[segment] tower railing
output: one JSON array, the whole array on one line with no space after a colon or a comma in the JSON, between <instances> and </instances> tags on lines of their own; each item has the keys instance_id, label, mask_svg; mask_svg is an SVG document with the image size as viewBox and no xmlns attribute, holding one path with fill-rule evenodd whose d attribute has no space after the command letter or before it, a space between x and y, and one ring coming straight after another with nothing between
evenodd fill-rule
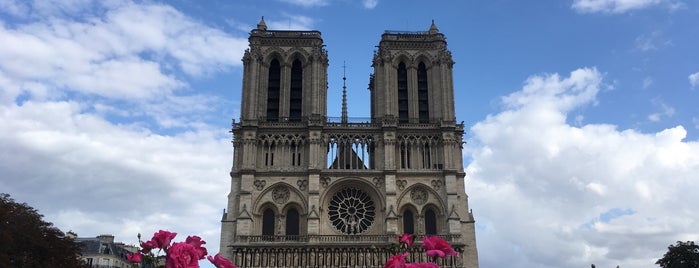
<instances>
[{"instance_id":1,"label":"tower railing","mask_svg":"<svg viewBox=\"0 0 699 268\"><path fill-rule=\"evenodd\" d=\"M458 123L454 120L447 120L440 118L435 118L425 119L415 118L399 119L392 116L378 117L374 118L368 117L348 117L345 123L341 117L319 116L307 116L294 118L288 117L280 117L269 120L265 117L260 117L255 120L232 121L232 128L234 129L246 125L251 125L267 127L278 127L282 128L291 127L305 127L311 125L324 125L330 127L380 127L385 126L408 127L426 128L437 127L455 127L463 130L464 122Z\"/></svg>"},{"instance_id":2,"label":"tower railing","mask_svg":"<svg viewBox=\"0 0 699 268\"><path fill-rule=\"evenodd\" d=\"M238 267L383 267L389 258L398 253L395 249L395 244L372 244L328 245L316 244L310 245L290 244L288 245L243 245L239 246L233 245L228 249L231 253L233 262ZM459 255L436 260L438 267L463 267L463 259L464 245L451 245ZM408 248L407 262L431 262L435 260L427 256L424 250L419 245Z\"/></svg>"},{"instance_id":3,"label":"tower railing","mask_svg":"<svg viewBox=\"0 0 699 268\"><path fill-rule=\"evenodd\" d=\"M387 243L396 242L396 235L241 235L237 236L237 243L274 243L293 242L316 243ZM438 236L449 242L454 241L458 241L462 236L458 234L439 234ZM415 235L416 240L421 240L426 235Z\"/></svg>"}]
</instances>

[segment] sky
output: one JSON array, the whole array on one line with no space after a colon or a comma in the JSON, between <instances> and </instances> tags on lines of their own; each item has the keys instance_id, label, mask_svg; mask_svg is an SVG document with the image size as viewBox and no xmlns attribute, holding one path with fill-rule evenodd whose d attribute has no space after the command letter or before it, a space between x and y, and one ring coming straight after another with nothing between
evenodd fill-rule
<instances>
[{"instance_id":1,"label":"sky","mask_svg":"<svg viewBox=\"0 0 699 268\"><path fill-rule=\"evenodd\" d=\"M367 88L372 56L384 30L426 31L433 20L446 39L453 56L457 120L466 123L464 155L468 200L475 217L480 267L600 267L652 267L675 241L699 240L699 90L699 2L688 0L491 0L487 1L287 0L138 1L124 0L0 0L0 191L35 208L63 231L72 230L83 238L112 233L118 242L135 243L137 232L148 238L160 228L179 233L176 242L191 234L203 237L211 253L218 252L220 221L229 190L232 159L230 121L239 117L242 59L250 30L264 17L270 30L320 30L329 55L328 116L340 116L343 65L347 76L349 114L353 117L369 117Z\"/></svg>"}]
</instances>

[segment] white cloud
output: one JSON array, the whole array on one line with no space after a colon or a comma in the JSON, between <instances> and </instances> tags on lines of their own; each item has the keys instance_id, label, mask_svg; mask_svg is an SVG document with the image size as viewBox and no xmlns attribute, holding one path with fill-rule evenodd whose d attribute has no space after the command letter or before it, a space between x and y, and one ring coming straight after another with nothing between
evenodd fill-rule
<instances>
[{"instance_id":1,"label":"white cloud","mask_svg":"<svg viewBox=\"0 0 699 268\"><path fill-rule=\"evenodd\" d=\"M598 12L605 13L622 13L634 10L638 10L655 6L665 5L671 10L680 9L683 5L681 2L672 0L574 0L572 7L575 10L582 13L594 13Z\"/></svg>"},{"instance_id":2,"label":"white cloud","mask_svg":"<svg viewBox=\"0 0 699 268\"><path fill-rule=\"evenodd\" d=\"M644 34L637 37L635 41L635 48L640 51L648 51L657 50L664 47L673 46L672 40L667 39L663 38L663 34L659 31L655 31L649 34Z\"/></svg>"},{"instance_id":3,"label":"white cloud","mask_svg":"<svg viewBox=\"0 0 699 268\"><path fill-rule=\"evenodd\" d=\"M644 89L648 89L653 83L654 82L652 78L651 77L648 77L644 78L644 79L642 83L642 88Z\"/></svg>"},{"instance_id":4,"label":"white cloud","mask_svg":"<svg viewBox=\"0 0 699 268\"><path fill-rule=\"evenodd\" d=\"M265 19L269 30L312 30L314 26L315 20L309 17L301 15L283 14L286 20Z\"/></svg>"},{"instance_id":5,"label":"white cloud","mask_svg":"<svg viewBox=\"0 0 699 268\"><path fill-rule=\"evenodd\" d=\"M378 0L363 0L363 6L368 9L372 9L376 7L378 4Z\"/></svg>"},{"instance_id":6,"label":"white cloud","mask_svg":"<svg viewBox=\"0 0 699 268\"><path fill-rule=\"evenodd\" d=\"M118 240L135 244L138 231L147 236L159 229L168 229L178 232L183 238L190 234L202 235L213 254L218 250L221 210L225 204L228 184L231 152L230 135L227 130L209 125L212 116L221 116L222 108L228 102L190 85L191 79L204 79L238 67L247 41L245 37L234 37L200 22L167 5L124 1L72 1L38 0L33 2L15 1L0 1L0 8L13 7L10 15L22 18L17 20L0 19L0 110L0 190L36 208L63 231L73 230L82 236L94 236L107 232L115 234Z\"/></svg>"},{"instance_id":7,"label":"white cloud","mask_svg":"<svg viewBox=\"0 0 699 268\"><path fill-rule=\"evenodd\" d=\"M653 106L659 107L660 111L649 115L648 119L653 122L657 122L661 120L664 117L669 117L673 116L675 112L674 108L668 105L661 100L657 99L655 99L651 102L655 105Z\"/></svg>"},{"instance_id":8,"label":"white cloud","mask_svg":"<svg viewBox=\"0 0 699 268\"><path fill-rule=\"evenodd\" d=\"M554 74L529 77L522 89L503 98L504 109L473 126L471 130L473 137L466 146L471 161L466 170L468 177L467 191L478 225L479 252L482 266L491 267L586 267L593 263L600 267L655 267L654 262L665 252L667 245L677 240L699 240L699 209L692 205L699 201L693 193L699 191L696 181L699 170L699 143L683 141L687 133L683 126L678 126L655 133L641 133L634 130L618 130L614 125L596 124L573 126L566 121L570 112L595 103L599 90L605 86L602 75L594 69L577 69L566 77ZM494 263L483 263L487 259Z\"/></svg>"},{"instance_id":9,"label":"white cloud","mask_svg":"<svg viewBox=\"0 0 699 268\"><path fill-rule=\"evenodd\" d=\"M171 7L162 5L141 5L125 3L107 11L104 17L98 17L94 14L86 13L81 21L55 16L18 25L0 24L0 37L4 44L0 49L0 74L8 87L15 89L4 93L1 99L6 103L26 89L28 83L39 83L49 87L112 98L135 100L148 99L168 94L187 85L182 79L172 76L173 72L182 71L193 76L199 76L240 65L241 54L247 43L245 39L231 37L219 30L200 24ZM66 5L60 10L70 10L75 5ZM67 2L79 6L82 2Z\"/></svg>"},{"instance_id":10,"label":"white cloud","mask_svg":"<svg viewBox=\"0 0 699 268\"><path fill-rule=\"evenodd\" d=\"M693 88L699 85L699 72L698 72L691 74L688 76L689 82L692 87Z\"/></svg>"},{"instance_id":11,"label":"white cloud","mask_svg":"<svg viewBox=\"0 0 699 268\"><path fill-rule=\"evenodd\" d=\"M231 150L227 130L202 127L197 130L170 136L158 135L136 125L115 125L83 110L83 106L75 102L28 102L21 106L10 105L0 107L0 119L3 123L0 133L0 168L5 179L0 182L0 188L22 201L28 202L63 230L76 230L81 235L95 235L105 232L113 232L124 241L134 241L136 232L153 232L160 228L167 228L183 233L197 234L219 228L218 216L228 190L224 187L229 181L226 174ZM218 238L215 234L207 237L215 248Z\"/></svg>"},{"instance_id":12,"label":"white cloud","mask_svg":"<svg viewBox=\"0 0 699 268\"><path fill-rule=\"evenodd\" d=\"M291 4L300 6L305 7L320 7L329 5L330 1L328 0L280 0L281 2L285 2Z\"/></svg>"}]
</instances>

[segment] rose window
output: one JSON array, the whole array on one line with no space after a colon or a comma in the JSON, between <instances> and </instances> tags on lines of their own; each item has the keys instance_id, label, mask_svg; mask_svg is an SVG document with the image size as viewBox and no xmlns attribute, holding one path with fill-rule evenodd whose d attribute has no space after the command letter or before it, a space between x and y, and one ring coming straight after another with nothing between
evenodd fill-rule
<instances>
[{"instance_id":1,"label":"rose window","mask_svg":"<svg viewBox=\"0 0 699 268\"><path fill-rule=\"evenodd\" d=\"M373 223L376 215L373 200L364 191L354 188L343 188L334 195L329 203L328 214L332 225L338 230L346 234L357 234L366 231Z\"/></svg>"}]
</instances>

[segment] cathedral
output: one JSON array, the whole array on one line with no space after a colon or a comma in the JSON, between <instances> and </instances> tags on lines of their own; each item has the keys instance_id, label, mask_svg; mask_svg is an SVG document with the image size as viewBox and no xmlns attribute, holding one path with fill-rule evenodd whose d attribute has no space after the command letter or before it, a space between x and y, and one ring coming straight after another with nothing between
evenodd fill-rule
<instances>
[{"instance_id":1,"label":"cathedral","mask_svg":"<svg viewBox=\"0 0 699 268\"><path fill-rule=\"evenodd\" d=\"M239 267L381 267L392 254L390 247L401 233L415 234L417 243L425 236L440 236L450 243L460 255L439 260L440 267L478 268L474 218L468 206L462 155L464 124L456 122L452 70L454 64L445 37L433 23L427 31L385 31L373 56L369 86L371 118L354 118L347 115L346 88L343 87L342 114L338 117L327 116L328 57L320 31L290 31L268 30L264 19L250 32L249 45L242 59L244 65L240 119L232 123L234 151L227 207L221 221L221 253ZM408 261L428 261L419 247L414 247Z\"/></svg>"}]
</instances>

